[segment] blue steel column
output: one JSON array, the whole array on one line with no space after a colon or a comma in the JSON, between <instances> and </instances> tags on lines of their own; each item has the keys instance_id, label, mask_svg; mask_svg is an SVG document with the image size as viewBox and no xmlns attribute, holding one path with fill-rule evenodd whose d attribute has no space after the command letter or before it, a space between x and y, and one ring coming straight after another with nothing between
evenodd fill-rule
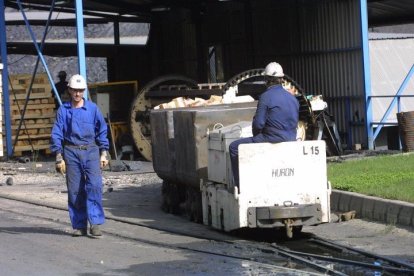
<instances>
[{"instance_id":1,"label":"blue steel column","mask_svg":"<svg viewBox=\"0 0 414 276\"><path fill-rule=\"evenodd\" d=\"M84 34L83 11L83 7L82 0L76 0L76 14L77 36L77 42L78 58L78 62L79 72L87 81L86 68L85 47L84 38ZM88 96L87 90L84 96L87 100Z\"/></svg>"},{"instance_id":2,"label":"blue steel column","mask_svg":"<svg viewBox=\"0 0 414 276\"><path fill-rule=\"evenodd\" d=\"M363 76L365 95L365 104L366 112L365 117L368 149L373 149L374 147L373 127L372 124L373 118L372 114L371 91L371 79L370 66L369 49L368 26L367 0L360 0L361 29L362 50L363 66Z\"/></svg>"},{"instance_id":3,"label":"blue steel column","mask_svg":"<svg viewBox=\"0 0 414 276\"><path fill-rule=\"evenodd\" d=\"M7 152L7 157L11 157L12 153L11 127L10 101L9 100L8 77L7 54L6 28L5 25L5 15L4 0L0 0L0 44L1 56L3 65L2 78L3 82L2 83L3 92L4 112L4 118L5 132Z\"/></svg>"}]
</instances>

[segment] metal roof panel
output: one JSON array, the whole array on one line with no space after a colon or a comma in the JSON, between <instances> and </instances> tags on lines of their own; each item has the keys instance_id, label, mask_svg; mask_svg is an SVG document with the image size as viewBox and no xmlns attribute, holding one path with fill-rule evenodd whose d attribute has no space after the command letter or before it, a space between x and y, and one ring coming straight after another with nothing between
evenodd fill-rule
<instances>
[{"instance_id":1,"label":"metal roof panel","mask_svg":"<svg viewBox=\"0 0 414 276\"><path fill-rule=\"evenodd\" d=\"M192 0L194 1L184 0L169 1L153 0L82 0L84 12L90 12L111 13L119 15L130 15L139 18L145 17L150 21L151 14L155 8L166 8L179 7L198 8L203 4L214 2L213 0ZM413 0L367 0L368 10L369 26L375 26L392 25L410 22L414 22L414 7ZM25 6L29 6L33 8L44 7L41 9L48 9L51 2L50 0L22 0L21 3ZM56 7L65 11L75 10L75 1L59 1ZM5 0L5 6L17 8L16 0ZM311 2L316 0L307 0Z\"/></svg>"}]
</instances>

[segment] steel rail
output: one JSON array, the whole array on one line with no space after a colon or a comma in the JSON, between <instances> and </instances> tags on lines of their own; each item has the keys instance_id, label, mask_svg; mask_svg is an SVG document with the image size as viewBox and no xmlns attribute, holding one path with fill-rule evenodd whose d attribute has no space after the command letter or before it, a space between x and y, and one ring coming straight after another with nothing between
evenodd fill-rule
<instances>
[{"instance_id":1,"label":"steel rail","mask_svg":"<svg viewBox=\"0 0 414 276\"><path fill-rule=\"evenodd\" d=\"M373 269L374 270L380 270L392 272L397 273L407 273L414 274L414 270L409 269L405 268L399 268L388 266L380 265L369 263L340 258L309 253L299 252L297 251L287 250L287 252L296 255L308 257L331 262L336 262L344 264L364 267Z\"/></svg>"},{"instance_id":2,"label":"steel rail","mask_svg":"<svg viewBox=\"0 0 414 276\"><path fill-rule=\"evenodd\" d=\"M384 260L392 264L410 269L412 273L413 271L414 273L414 266L407 263L383 256L375 254L359 249L353 248L349 246L343 245L338 244L328 240L322 239L324 238L312 238L308 241L313 242L328 247L333 248L342 252L343 252L345 248L346 250L358 253L367 257L370 257L375 259Z\"/></svg>"},{"instance_id":3,"label":"steel rail","mask_svg":"<svg viewBox=\"0 0 414 276\"><path fill-rule=\"evenodd\" d=\"M311 267L319 271L320 272L330 275L335 275L346 276L347 274L341 272L327 267L328 266L321 265L311 260L309 260L300 256L295 252L285 249L273 243L271 246L276 249L277 249L277 254L278 254L285 257L293 259L294 261L302 263Z\"/></svg>"}]
</instances>

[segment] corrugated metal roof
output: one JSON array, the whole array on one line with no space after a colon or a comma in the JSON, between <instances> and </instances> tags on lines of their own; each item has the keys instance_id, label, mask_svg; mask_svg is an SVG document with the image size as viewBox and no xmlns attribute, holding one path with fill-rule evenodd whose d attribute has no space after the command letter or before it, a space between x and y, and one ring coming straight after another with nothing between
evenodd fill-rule
<instances>
[{"instance_id":1,"label":"corrugated metal roof","mask_svg":"<svg viewBox=\"0 0 414 276\"><path fill-rule=\"evenodd\" d=\"M392 39L370 40L369 44L370 50L371 75L372 96L383 95L395 95L414 63L414 38L407 38L405 39ZM373 98L373 121L379 122L392 100L392 98ZM401 98L401 111L414 111L414 97L410 98ZM412 77L402 95L414 95L414 79ZM397 122L396 115L398 109L394 108L386 122Z\"/></svg>"},{"instance_id":2,"label":"corrugated metal roof","mask_svg":"<svg viewBox=\"0 0 414 276\"><path fill-rule=\"evenodd\" d=\"M414 11L414 7L413 0L367 0L368 4L368 12L369 24L370 26L393 25L405 23L414 21L414 16L413 18Z\"/></svg>"},{"instance_id":3,"label":"corrugated metal roof","mask_svg":"<svg viewBox=\"0 0 414 276\"><path fill-rule=\"evenodd\" d=\"M199 9L203 6L203 3L214 2L213 0L178 0L174 1L156 0L82 0L83 6L85 12L95 13L97 12L104 13L108 13L108 17L112 16L127 15L133 16L130 20L138 19L150 21L151 13L162 10L167 10L176 7L183 7ZM398 24L409 22L414 22L414 9L413 0L367 0L369 23L370 26L376 26ZM51 2L50 0L21 0L22 5L30 5L32 8L49 9ZM74 1L59 1L57 7L62 11L67 11L74 10ZM5 0L5 6L17 8L16 0ZM215 1L220 2L220 0Z\"/></svg>"},{"instance_id":4,"label":"corrugated metal roof","mask_svg":"<svg viewBox=\"0 0 414 276\"><path fill-rule=\"evenodd\" d=\"M414 34L400 33L371 33L373 32L369 33L369 40L376 40L393 39L409 39L414 38Z\"/></svg>"}]
</instances>

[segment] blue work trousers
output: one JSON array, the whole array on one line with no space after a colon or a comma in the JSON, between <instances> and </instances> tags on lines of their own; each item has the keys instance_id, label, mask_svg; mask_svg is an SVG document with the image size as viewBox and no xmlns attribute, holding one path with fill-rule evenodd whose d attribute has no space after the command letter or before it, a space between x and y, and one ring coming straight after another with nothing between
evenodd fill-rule
<instances>
[{"instance_id":1,"label":"blue work trousers","mask_svg":"<svg viewBox=\"0 0 414 276\"><path fill-rule=\"evenodd\" d=\"M263 136L263 135L259 134L259 135L252 137L243 138L232 142L229 146L229 152L230 156L233 175L234 181L235 186L240 187L239 184L239 151L238 149L239 145L243 144L258 143L266 142L266 140Z\"/></svg>"},{"instance_id":2,"label":"blue work trousers","mask_svg":"<svg viewBox=\"0 0 414 276\"><path fill-rule=\"evenodd\" d=\"M83 229L87 228L88 222L92 225L99 225L105 223L105 218L102 203L102 177L100 165L100 156L98 146L92 145L84 148L69 146L64 146L64 158L66 165L66 178L68 193L68 206L70 218L73 229Z\"/></svg>"}]
</instances>

